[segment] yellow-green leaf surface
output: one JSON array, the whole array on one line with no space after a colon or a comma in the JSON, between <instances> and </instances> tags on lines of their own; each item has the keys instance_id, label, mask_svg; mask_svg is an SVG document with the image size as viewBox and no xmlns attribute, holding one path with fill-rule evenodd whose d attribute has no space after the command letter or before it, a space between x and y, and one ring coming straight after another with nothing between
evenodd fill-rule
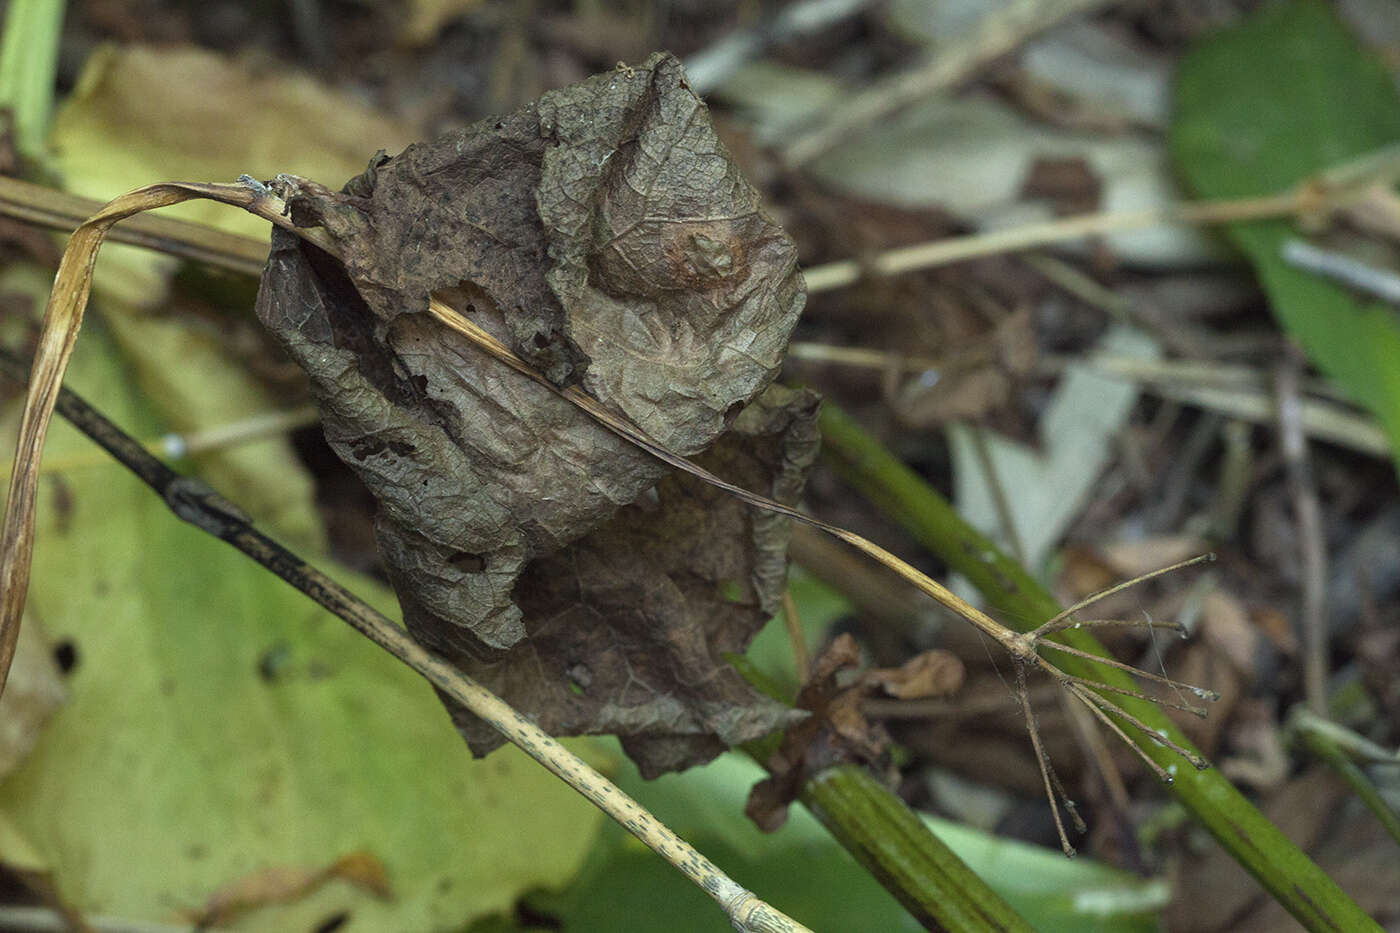
<instances>
[{"instance_id":1,"label":"yellow-green leaf surface","mask_svg":"<svg viewBox=\"0 0 1400 933\"><path fill-rule=\"evenodd\" d=\"M304 74L190 47L102 46L89 58L72 93L56 113L50 139L56 170L71 193L107 200L134 187L168 180L233 182L242 173L267 180L282 171L299 174L335 188L363 170L377 149L396 151L413 140L412 130ZM168 274L177 261L131 247L109 247L99 268L104 293L139 307L149 307L163 299ZM188 202L162 213L265 239L269 224L243 212L210 202Z\"/></svg>"},{"instance_id":2,"label":"yellow-green leaf surface","mask_svg":"<svg viewBox=\"0 0 1400 933\"><path fill-rule=\"evenodd\" d=\"M378 148L394 150L413 140L411 130L305 75L196 49L106 46L91 55L74 90L56 114L51 138L54 169L71 192L105 200L139 186L167 180L234 181L241 173L267 179L282 171L300 174L336 188L362 170ZM185 432L232 423L277 408L279 399L229 354L230 334L252 326L252 288L245 288L229 320L199 318L167 305L170 275L179 263L172 258L121 244L105 246L97 267L96 309L107 318L123 351L133 363L142 388L173 429ZM274 438L200 457L199 464L207 478L296 545L316 547L320 540L308 482L283 439ZM192 202L161 212L262 239L268 238L268 224L244 212L212 202Z\"/></svg>"},{"instance_id":3,"label":"yellow-green leaf surface","mask_svg":"<svg viewBox=\"0 0 1400 933\"><path fill-rule=\"evenodd\" d=\"M141 920L171 920L233 881L270 868L319 868L354 850L366 850L386 864L396 899L385 903L339 880L294 905L260 909L235 925L239 930L306 931L348 909L348 931L425 931L461 929L470 918L506 909L526 887L564 884L577 869L598 830L600 816L563 784L513 749L473 762L430 688L395 661L234 550L175 520L155 495L114 465L44 479L30 605L55 641L71 642L78 660L69 677L71 700L54 718L31 757L0 789L0 809L39 850L66 896L83 909ZM130 430L149 433L162 427L135 391L103 330L85 330L68 381ZM89 444L67 425L55 422L48 454L57 455ZM346 581L389 610L393 597L361 580ZM1 436L13 437L13 415Z\"/></svg>"},{"instance_id":4,"label":"yellow-green leaf surface","mask_svg":"<svg viewBox=\"0 0 1400 933\"><path fill-rule=\"evenodd\" d=\"M1177 115L1171 133L1172 152L1190 184L1206 198L1240 198L1278 193L1323 170L1400 141L1400 98L1379 59L1366 53L1326 4L1313 0L1268 5L1238 27L1209 38L1182 60L1176 90ZM1252 262L1280 323L1306 350L1311 360L1381 421L1400 460L1400 324L1391 308L1358 299L1350 291L1284 262L1283 243L1298 234L1286 220L1231 224L1228 235Z\"/></svg>"}]
</instances>

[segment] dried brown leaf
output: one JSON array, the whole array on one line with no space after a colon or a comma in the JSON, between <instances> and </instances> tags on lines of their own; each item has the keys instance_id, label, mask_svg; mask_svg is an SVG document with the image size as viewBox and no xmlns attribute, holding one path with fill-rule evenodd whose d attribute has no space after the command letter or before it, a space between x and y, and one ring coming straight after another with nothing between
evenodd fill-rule
<instances>
[{"instance_id":1,"label":"dried brown leaf","mask_svg":"<svg viewBox=\"0 0 1400 933\"><path fill-rule=\"evenodd\" d=\"M862 711L862 702L878 687L877 681L865 676L844 684L840 675L860 664L860 651L853 637L842 633L814 661L811 675L797 696L796 706L812 714L787 730L782 743L765 764L771 776L753 786L745 808L746 814L765 832L775 831L785 823L788 808L808 778L839 763L850 762L873 765L883 762L890 737L882 725L869 722Z\"/></svg>"},{"instance_id":2,"label":"dried brown leaf","mask_svg":"<svg viewBox=\"0 0 1400 933\"><path fill-rule=\"evenodd\" d=\"M794 502L815 451L815 399L807 393L773 393L739 416L774 378L804 298L794 245L760 209L756 192L738 175L674 59L660 54L637 68L622 69L546 95L535 105L374 162L339 195L309 184L287 199L295 221L324 228L345 265L278 233L258 301L259 314L311 376L330 444L364 479L379 500L378 540L411 631L556 733L617 732L646 774L689 765L780 725L788 714L744 685L720 657L744 645L776 607L782 586L785 521L754 514L662 466L545 388L517 377L423 313L430 294L445 300L559 384L576 384L675 452L693 455L736 429L702 460L725 476L781 501ZM463 714L458 721L478 753L496 746L499 738Z\"/></svg>"},{"instance_id":3,"label":"dried brown leaf","mask_svg":"<svg viewBox=\"0 0 1400 933\"><path fill-rule=\"evenodd\" d=\"M897 668L870 670L865 676L866 682L879 688L888 695L897 699L910 700L946 696L957 691L964 681L965 669L960 658L948 651L935 649L920 653Z\"/></svg>"}]
</instances>

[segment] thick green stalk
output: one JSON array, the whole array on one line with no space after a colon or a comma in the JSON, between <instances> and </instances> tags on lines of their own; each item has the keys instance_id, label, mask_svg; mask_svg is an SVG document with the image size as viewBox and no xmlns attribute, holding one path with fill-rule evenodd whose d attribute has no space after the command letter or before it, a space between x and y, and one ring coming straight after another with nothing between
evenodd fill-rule
<instances>
[{"instance_id":1,"label":"thick green stalk","mask_svg":"<svg viewBox=\"0 0 1400 933\"><path fill-rule=\"evenodd\" d=\"M981 933L986 930L1029 931L1033 929L985 880L970 869L905 802L856 765L841 765L824 770L804 781L798 797L849 853L925 927L961 933ZM752 685L780 702L790 703L790 697L741 656L732 656L729 660ZM762 766L781 740L775 736L746 744L743 750Z\"/></svg>"},{"instance_id":2,"label":"thick green stalk","mask_svg":"<svg viewBox=\"0 0 1400 933\"><path fill-rule=\"evenodd\" d=\"M824 451L841 475L887 514L899 521L917 540L956 571L966 576L1013 625L1028 630L1059 612L1061 608L1048 590L1022 567L1002 554L991 541L964 522L941 495L829 401L823 408L821 417ZM1175 776L1171 791L1233 857L1309 930L1380 930L1378 926L1333 881L1256 809L1233 785L1214 769L1199 771L1147 735L1130 733L1145 753ZM1057 652L1052 659L1065 673L1124 688L1135 686L1126 672ZM1189 750L1189 742L1157 705L1116 694L1107 694L1130 713ZM1064 643L1098 655L1108 654L1096 639L1083 630L1064 631Z\"/></svg>"},{"instance_id":3,"label":"thick green stalk","mask_svg":"<svg viewBox=\"0 0 1400 933\"><path fill-rule=\"evenodd\" d=\"M856 765L841 765L823 771L805 783L799 798L841 844L927 928L957 931L1031 931L1031 927L950 849L896 796Z\"/></svg>"}]
</instances>

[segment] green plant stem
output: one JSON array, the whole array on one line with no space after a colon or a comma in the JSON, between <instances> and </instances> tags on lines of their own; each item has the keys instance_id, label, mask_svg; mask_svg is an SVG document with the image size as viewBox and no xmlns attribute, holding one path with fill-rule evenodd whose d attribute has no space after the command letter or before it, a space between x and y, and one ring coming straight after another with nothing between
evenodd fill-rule
<instances>
[{"instance_id":1,"label":"green plant stem","mask_svg":"<svg viewBox=\"0 0 1400 933\"><path fill-rule=\"evenodd\" d=\"M846 850L922 924L931 929L976 933L987 930L1032 931L1030 925L981 877L971 870L904 801L858 767L850 764L828 768L805 780L798 797ZM745 680L779 702L791 705L791 696L742 656L732 656L728 659ZM780 745L781 737L774 734L744 745L742 750L763 767Z\"/></svg>"},{"instance_id":2,"label":"green plant stem","mask_svg":"<svg viewBox=\"0 0 1400 933\"><path fill-rule=\"evenodd\" d=\"M11 109L15 139L20 153L27 158L36 159L42 155L53 102L60 36L65 6L64 0L12 0L5 14L3 37L0 37L0 104Z\"/></svg>"},{"instance_id":3,"label":"green plant stem","mask_svg":"<svg viewBox=\"0 0 1400 933\"><path fill-rule=\"evenodd\" d=\"M1032 929L1017 913L936 836L906 804L859 767L847 764L825 770L805 782L799 798L842 845L925 926L931 929L982 931L1028 931Z\"/></svg>"},{"instance_id":4,"label":"green plant stem","mask_svg":"<svg viewBox=\"0 0 1400 933\"><path fill-rule=\"evenodd\" d=\"M1304 746L1315 756L1333 768L1368 808L1394 840L1400 844L1400 817L1361 768L1353 760L1337 739L1336 733L1343 730L1305 709L1300 708L1293 716L1291 725Z\"/></svg>"},{"instance_id":5,"label":"green plant stem","mask_svg":"<svg viewBox=\"0 0 1400 933\"><path fill-rule=\"evenodd\" d=\"M964 522L941 495L829 401L822 407L821 424L824 452L841 475L880 509L901 523L919 542L968 579L1016 626L1028 631L1058 613L1061 608L1046 588L1023 568L1002 554L991 541ZM1148 736L1126 729L1146 754L1176 776L1170 790L1219 842L1295 918L1310 930L1380 930L1376 924L1319 868L1255 808L1230 782L1214 769L1198 771ZM1057 653L1056 661L1066 673L1124 689L1135 686L1127 673L1084 659ZM1148 702L1119 695L1115 697L1127 711L1189 750L1191 745L1161 709ZM1098 641L1082 629L1062 632L1065 643L1102 657L1108 654Z\"/></svg>"}]
</instances>

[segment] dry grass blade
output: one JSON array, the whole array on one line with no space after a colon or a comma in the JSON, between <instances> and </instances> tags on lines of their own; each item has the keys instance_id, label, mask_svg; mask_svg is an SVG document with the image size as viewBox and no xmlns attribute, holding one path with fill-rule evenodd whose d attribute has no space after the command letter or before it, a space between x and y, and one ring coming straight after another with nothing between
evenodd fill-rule
<instances>
[{"instance_id":1,"label":"dry grass blade","mask_svg":"<svg viewBox=\"0 0 1400 933\"><path fill-rule=\"evenodd\" d=\"M35 501L40 458L58 392L80 327L90 290L97 253L111 226L129 216L196 198L207 198L249 208L258 195L246 186L172 183L145 187L116 199L77 228L66 248L46 308L21 424L0 543L0 690L2 694L14 654L28 585L34 533Z\"/></svg>"}]
</instances>

